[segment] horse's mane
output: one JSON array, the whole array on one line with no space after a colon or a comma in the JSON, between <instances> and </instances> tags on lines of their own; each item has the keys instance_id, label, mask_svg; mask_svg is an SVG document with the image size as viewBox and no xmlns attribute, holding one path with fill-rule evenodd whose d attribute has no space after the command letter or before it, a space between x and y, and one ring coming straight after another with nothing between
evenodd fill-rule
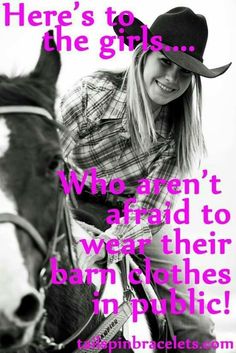
<instances>
[{"instance_id":1,"label":"horse's mane","mask_svg":"<svg viewBox=\"0 0 236 353\"><path fill-rule=\"evenodd\" d=\"M38 80L37 77L25 76L19 76L11 78L5 75L0 75L0 106L7 105L28 105L41 107L46 109L54 118L54 102L56 94L55 88L48 84L46 81Z\"/></svg>"},{"instance_id":2,"label":"horse's mane","mask_svg":"<svg viewBox=\"0 0 236 353\"><path fill-rule=\"evenodd\" d=\"M12 78L5 75L0 75L0 106L20 105L33 106L40 107L45 109L51 114L54 119L53 121L47 119L43 119L51 125L55 126L61 130L66 130L65 127L56 121L54 107L54 103L56 95L56 89L50 85L45 81L36 79L38 77L24 76L19 76Z\"/></svg>"}]
</instances>

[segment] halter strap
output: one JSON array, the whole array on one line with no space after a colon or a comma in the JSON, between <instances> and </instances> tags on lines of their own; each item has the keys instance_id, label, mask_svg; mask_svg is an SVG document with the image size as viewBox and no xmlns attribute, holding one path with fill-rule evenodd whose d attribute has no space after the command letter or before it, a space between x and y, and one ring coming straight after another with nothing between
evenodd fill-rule
<instances>
[{"instance_id":1,"label":"halter strap","mask_svg":"<svg viewBox=\"0 0 236 353\"><path fill-rule=\"evenodd\" d=\"M0 214L0 223L12 223L18 226L26 231L31 237L37 245L41 252L46 256L47 252L47 248L46 244L40 234L32 224L24 218L18 215L7 213L4 213Z\"/></svg>"},{"instance_id":2,"label":"halter strap","mask_svg":"<svg viewBox=\"0 0 236 353\"><path fill-rule=\"evenodd\" d=\"M32 106L21 106L15 105L17 106L4 106L0 107L0 114L7 114L16 113L20 114L24 113L29 114L33 114L40 115L49 119L50 120L54 120L51 114L45 109L40 107Z\"/></svg>"}]
</instances>

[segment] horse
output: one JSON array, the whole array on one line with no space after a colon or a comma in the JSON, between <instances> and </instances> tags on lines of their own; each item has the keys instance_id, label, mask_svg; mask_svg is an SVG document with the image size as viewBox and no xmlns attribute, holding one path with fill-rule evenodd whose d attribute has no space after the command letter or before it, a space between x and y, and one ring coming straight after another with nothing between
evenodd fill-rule
<instances>
[{"instance_id":1,"label":"horse","mask_svg":"<svg viewBox=\"0 0 236 353\"><path fill-rule=\"evenodd\" d=\"M95 287L84 283L80 285L50 285L48 261L56 249L61 267L69 270L74 259L71 253L71 239L69 239L69 251L64 237L60 237L61 241L56 240L59 235L68 231L68 220L74 222L65 207L56 172L61 166L63 160L58 132L62 127L55 121L54 103L56 95L56 84L61 65L59 54L52 39L50 45L54 50L47 52L42 47L38 61L33 71L28 75L11 78L0 76L0 289L0 352L35 353L43 353L51 349L55 352L69 353L77 351L78 339L82 341L91 335L104 319L103 314L93 315L92 299ZM112 352L131 353L132 349L117 349ZM113 340L121 340L122 336L118 332ZM103 347L102 352L108 352L108 348ZM73 335L77 329L77 335Z\"/></svg>"}]
</instances>

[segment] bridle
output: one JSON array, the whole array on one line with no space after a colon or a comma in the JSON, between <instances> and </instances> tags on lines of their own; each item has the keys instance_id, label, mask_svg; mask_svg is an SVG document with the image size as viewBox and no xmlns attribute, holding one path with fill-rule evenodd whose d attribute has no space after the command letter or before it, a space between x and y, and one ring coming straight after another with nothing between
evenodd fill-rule
<instances>
[{"instance_id":1,"label":"bridle","mask_svg":"<svg viewBox=\"0 0 236 353\"><path fill-rule=\"evenodd\" d=\"M70 261L72 268L76 267L73 256L73 244L69 213L62 190L59 190L58 195L56 220L53 237L49 244L46 244L43 238L37 229L24 217L10 213L0 213L0 223L11 223L24 230L30 237L40 251L44 258L43 266L40 272L39 279L39 291L45 295L45 292L50 286L48 274L48 262L50 257L56 253L56 247L58 240L64 238L64 235L59 235L62 219L64 223ZM44 329L47 317L46 308L40 323L40 334L36 342L35 346L41 346L43 349L53 351L59 351L65 348L69 344L73 342L87 327L95 315L96 314L92 313L82 328L78 330L66 340L58 344L51 338L47 337L44 333ZM2 106L0 109L0 114L31 114L55 121L51 115L46 109L33 106ZM131 314L131 307L129 301L126 299L120 307L120 313L116 317L117 326L116 328L117 332L127 320ZM109 328L109 325L113 325L114 317L112 313L91 336L99 336ZM114 328L106 338L112 339L114 336ZM104 289L104 285L100 291L100 297ZM75 353L80 351L76 350ZM100 351L96 350L95 353ZM83 350L79 352L84 352Z\"/></svg>"}]
</instances>

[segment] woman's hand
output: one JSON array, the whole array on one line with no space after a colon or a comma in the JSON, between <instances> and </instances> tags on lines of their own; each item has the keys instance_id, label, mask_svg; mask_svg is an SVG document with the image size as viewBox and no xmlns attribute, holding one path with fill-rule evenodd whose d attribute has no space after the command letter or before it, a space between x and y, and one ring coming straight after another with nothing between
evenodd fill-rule
<instances>
[{"instance_id":1,"label":"woman's hand","mask_svg":"<svg viewBox=\"0 0 236 353\"><path fill-rule=\"evenodd\" d=\"M88 268L92 268L97 267L96 263L106 258L106 251L104 243L99 238L95 238L92 236L88 235L86 239L83 235L83 237L81 242L79 241L76 245L77 263L78 267L82 270L84 270ZM99 249L99 253L94 251L94 247L92 247L91 245L89 253L88 251L86 252L83 244L86 242L88 245L91 243L91 239L92 241L97 243L97 247L95 248Z\"/></svg>"}]
</instances>

